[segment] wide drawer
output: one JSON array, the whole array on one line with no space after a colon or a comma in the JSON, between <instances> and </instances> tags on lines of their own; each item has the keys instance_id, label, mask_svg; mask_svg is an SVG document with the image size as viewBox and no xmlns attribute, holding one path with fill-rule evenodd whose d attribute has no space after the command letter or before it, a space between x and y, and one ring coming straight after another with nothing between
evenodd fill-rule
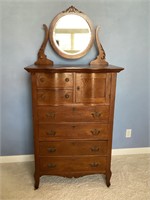
<instances>
[{"instance_id":1,"label":"wide drawer","mask_svg":"<svg viewBox=\"0 0 150 200\"><path fill-rule=\"evenodd\" d=\"M71 73L38 73L36 74L37 80L37 87L40 88L72 88L73 84L73 74Z\"/></svg>"},{"instance_id":2,"label":"wide drawer","mask_svg":"<svg viewBox=\"0 0 150 200\"><path fill-rule=\"evenodd\" d=\"M83 172L81 171L88 172L88 171L90 172L94 171L101 172L101 173L106 171L106 157L96 156L84 156L80 157L41 157L39 161L40 167L40 171L43 173L49 173L51 174L59 172L65 173L66 172Z\"/></svg>"},{"instance_id":3,"label":"wide drawer","mask_svg":"<svg viewBox=\"0 0 150 200\"><path fill-rule=\"evenodd\" d=\"M39 124L39 139L40 141L66 139L90 139L94 140L101 139L108 139L110 136L110 128L108 124L92 123L62 123L64 124L58 123L54 123L56 124Z\"/></svg>"},{"instance_id":4,"label":"wide drawer","mask_svg":"<svg viewBox=\"0 0 150 200\"><path fill-rule=\"evenodd\" d=\"M57 156L62 155L60 156L67 155L107 155L108 147L108 142L106 141L60 141L58 142L40 142L39 145L39 155L42 156Z\"/></svg>"},{"instance_id":5,"label":"wide drawer","mask_svg":"<svg viewBox=\"0 0 150 200\"><path fill-rule=\"evenodd\" d=\"M80 122L96 122L107 123L109 119L109 106L51 106L48 107L38 107L38 116L39 122Z\"/></svg>"},{"instance_id":6,"label":"wide drawer","mask_svg":"<svg viewBox=\"0 0 150 200\"><path fill-rule=\"evenodd\" d=\"M63 90L65 89L38 89L37 92L37 104L40 105L45 105L60 104L64 104L73 103L73 91L70 89L71 90L67 89Z\"/></svg>"}]
</instances>

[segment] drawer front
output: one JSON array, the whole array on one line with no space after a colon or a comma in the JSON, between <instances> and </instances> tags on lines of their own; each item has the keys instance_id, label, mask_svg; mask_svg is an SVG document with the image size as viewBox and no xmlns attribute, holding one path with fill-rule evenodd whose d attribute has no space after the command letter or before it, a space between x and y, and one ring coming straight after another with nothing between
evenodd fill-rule
<instances>
[{"instance_id":1,"label":"drawer front","mask_svg":"<svg viewBox=\"0 0 150 200\"><path fill-rule=\"evenodd\" d=\"M58 142L40 142L39 145L39 152L40 156L57 156L62 155L60 156L67 155L107 155L108 146L108 142L106 141L60 141Z\"/></svg>"},{"instance_id":2,"label":"drawer front","mask_svg":"<svg viewBox=\"0 0 150 200\"><path fill-rule=\"evenodd\" d=\"M61 88L72 88L73 86L73 74L71 73L38 73L36 74L37 78L37 87L40 88L58 88L56 87Z\"/></svg>"},{"instance_id":3,"label":"drawer front","mask_svg":"<svg viewBox=\"0 0 150 200\"><path fill-rule=\"evenodd\" d=\"M106 170L106 157L96 156L83 156L81 157L46 157L40 158L40 171L43 172L47 173L64 172L65 174L66 170L68 172L83 172L81 171L88 172L96 171L100 173L101 172L105 172Z\"/></svg>"},{"instance_id":4,"label":"drawer front","mask_svg":"<svg viewBox=\"0 0 150 200\"><path fill-rule=\"evenodd\" d=\"M110 130L109 125L105 124L93 123L75 123L61 124L58 123L54 124L39 124L39 140L41 141L63 139L90 139L94 140L101 139L108 139L110 136Z\"/></svg>"},{"instance_id":5,"label":"drawer front","mask_svg":"<svg viewBox=\"0 0 150 200\"><path fill-rule=\"evenodd\" d=\"M67 90L59 89L48 89L42 90L44 89L40 89L38 90L37 91L37 104L40 105L45 105L60 104L64 104L73 103L73 91L68 89L69 90L65 89Z\"/></svg>"},{"instance_id":6,"label":"drawer front","mask_svg":"<svg viewBox=\"0 0 150 200\"><path fill-rule=\"evenodd\" d=\"M107 123L109 119L109 106L55 106L51 107L39 107L38 110L38 116L39 122L73 122L96 122Z\"/></svg>"}]
</instances>

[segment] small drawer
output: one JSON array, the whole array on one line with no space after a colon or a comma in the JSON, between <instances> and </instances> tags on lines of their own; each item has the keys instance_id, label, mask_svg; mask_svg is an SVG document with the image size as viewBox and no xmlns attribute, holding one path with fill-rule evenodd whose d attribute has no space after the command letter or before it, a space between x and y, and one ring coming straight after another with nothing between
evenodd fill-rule
<instances>
[{"instance_id":1,"label":"small drawer","mask_svg":"<svg viewBox=\"0 0 150 200\"><path fill-rule=\"evenodd\" d=\"M54 123L56 124L39 124L39 140L42 141L47 141L63 139L86 139L88 140L107 139L111 137L110 128L111 127L107 124L91 123L62 123L64 124L58 123Z\"/></svg>"},{"instance_id":2,"label":"small drawer","mask_svg":"<svg viewBox=\"0 0 150 200\"><path fill-rule=\"evenodd\" d=\"M71 106L67 105L69 106L59 106L39 107L38 110L38 116L39 122L62 122L94 122L107 123L109 120L109 106Z\"/></svg>"},{"instance_id":3,"label":"small drawer","mask_svg":"<svg viewBox=\"0 0 150 200\"><path fill-rule=\"evenodd\" d=\"M60 141L58 142L40 142L39 145L39 152L40 156L57 156L62 155L60 156L69 155L107 155L108 146L108 142L106 141Z\"/></svg>"},{"instance_id":4,"label":"small drawer","mask_svg":"<svg viewBox=\"0 0 150 200\"><path fill-rule=\"evenodd\" d=\"M71 172L69 173L78 172L92 172L105 173L106 169L106 157L100 156L93 156L71 157L67 156L69 157L41 157L40 160L40 170L43 174L44 171L46 174L53 174L57 173L62 172L65 174L65 172Z\"/></svg>"},{"instance_id":5,"label":"small drawer","mask_svg":"<svg viewBox=\"0 0 150 200\"><path fill-rule=\"evenodd\" d=\"M37 104L40 105L44 105L61 104L65 104L72 103L73 101L73 94L72 90L66 89L67 90L59 89L38 89L37 92Z\"/></svg>"},{"instance_id":6,"label":"small drawer","mask_svg":"<svg viewBox=\"0 0 150 200\"><path fill-rule=\"evenodd\" d=\"M72 88L73 86L73 74L71 73L38 73L36 74L37 80L37 88Z\"/></svg>"}]
</instances>

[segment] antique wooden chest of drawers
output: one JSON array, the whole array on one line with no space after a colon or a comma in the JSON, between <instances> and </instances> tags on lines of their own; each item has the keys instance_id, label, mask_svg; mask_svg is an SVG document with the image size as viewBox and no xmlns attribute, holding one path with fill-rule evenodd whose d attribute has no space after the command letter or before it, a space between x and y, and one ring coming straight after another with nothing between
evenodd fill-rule
<instances>
[{"instance_id":1,"label":"antique wooden chest of drawers","mask_svg":"<svg viewBox=\"0 0 150 200\"><path fill-rule=\"evenodd\" d=\"M31 73L32 81L32 91L33 113L34 135L35 163L35 188L38 188L39 184L39 180L42 175L57 175L69 177L77 177L90 174L97 174L101 173L106 175L106 183L108 187L110 185L111 169L111 153L112 143L113 121L116 80L116 76L123 68L112 66L103 67L101 66L65 66L38 66L35 65L24 68Z\"/></svg>"}]
</instances>

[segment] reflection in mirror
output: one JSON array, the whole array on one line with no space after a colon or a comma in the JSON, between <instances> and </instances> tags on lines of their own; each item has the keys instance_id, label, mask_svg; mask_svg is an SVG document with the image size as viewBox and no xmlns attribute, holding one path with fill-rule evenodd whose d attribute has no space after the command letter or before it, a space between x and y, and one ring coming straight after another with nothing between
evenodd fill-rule
<instances>
[{"instance_id":1,"label":"reflection in mirror","mask_svg":"<svg viewBox=\"0 0 150 200\"><path fill-rule=\"evenodd\" d=\"M72 14L64 16L58 20L54 29L53 35L55 44L56 44L61 51L63 51L68 54L76 54L83 51L85 49L86 49L90 41L91 36L91 32L88 23L80 16Z\"/></svg>"}]
</instances>

